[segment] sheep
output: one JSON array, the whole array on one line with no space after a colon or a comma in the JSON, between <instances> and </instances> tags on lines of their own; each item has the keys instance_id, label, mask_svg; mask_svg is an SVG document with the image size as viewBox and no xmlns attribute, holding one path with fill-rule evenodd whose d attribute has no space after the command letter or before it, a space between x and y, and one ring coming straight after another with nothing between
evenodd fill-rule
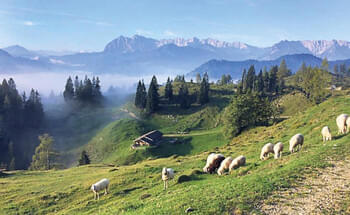
<instances>
[{"instance_id":1,"label":"sheep","mask_svg":"<svg viewBox=\"0 0 350 215\"><path fill-rule=\"evenodd\" d=\"M213 153L208 156L206 165L203 169L203 171L211 174L215 172L220 166L221 162L226 158L221 154L215 154Z\"/></svg>"},{"instance_id":2,"label":"sheep","mask_svg":"<svg viewBox=\"0 0 350 215\"><path fill-rule=\"evenodd\" d=\"M246 161L246 157L242 155L239 156L232 161L229 167L229 171L231 172L232 170L240 167L241 166L245 165Z\"/></svg>"},{"instance_id":3,"label":"sheep","mask_svg":"<svg viewBox=\"0 0 350 215\"><path fill-rule=\"evenodd\" d=\"M174 170L172 168L168 168L164 167L162 170L162 179L164 183L164 189L165 191L168 187L168 180L170 180L174 178Z\"/></svg>"},{"instance_id":4,"label":"sheep","mask_svg":"<svg viewBox=\"0 0 350 215\"><path fill-rule=\"evenodd\" d=\"M279 142L275 144L273 148L274 154L274 158L277 159L282 157L282 153L284 146L282 142Z\"/></svg>"},{"instance_id":5,"label":"sheep","mask_svg":"<svg viewBox=\"0 0 350 215\"><path fill-rule=\"evenodd\" d=\"M349 118L347 114L343 114L339 115L336 119L336 123L338 127L338 134L342 134L346 133L347 129L347 125L348 119Z\"/></svg>"},{"instance_id":6,"label":"sheep","mask_svg":"<svg viewBox=\"0 0 350 215\"><path fill-rule=\"evenodd\" d=\"M104 190L105 190L104 195L108 194L109 184L109 180L105 178L101 180L91 186L91 190L92 190L94 194L94 198L95 200L97 196L97 200L99 200L99 191Z\"/></svg>"},{"instance_id":7,"label":"sheep","mask_svg":"<svg viewBox=\"0 0 350 215\"><path fill-rule=\"evenodd\" d=\"M321 131L322 136L323 138L323 142L325 142L329 140L332 140L332 137L330 129L328 126L324 126ZM350 119L349 117L348 119Z\"/></svg>"},{"instance_id":8,"label":"sheep","mask_svg":"<svg viewBox=\"0 0 350 215\"><path fill-rule=\"evenodd\" d=\"M225 170L229 169L229 167L233 160L232 157L228 157L226 158L222 161L220 166L218 170L217 171L218 175L224 175L222 174L226 171Z\"/></svg>"},{"instance_id":9,"label":"sheep","mask_svg":"<svg viewBox=\"0 0 350 215\"><path fill-rule=\"evenodd\" d=\"M206 164L203 168L203 172L207 173L208 171L208 167L211 165L212 161L214 158L216 154L215 153L211 153L207 158Z\"/></svg>"},{"instance_id":10,"label":"sheep","mask_svg":"<svg viewBox=\"0 0 350 215\"><path fill-rule=\"evenodd\" d=\"M290 139L289 144L289 151L292 153L296 151L294 150L298 145L298 151L300 150L302 146L304 141L304 137L301 133L295 135Z\"/></svg>"},{"instance_id":11,"label":"sheep","mask_svg":"<svg viewBox=\"0 0 350 215\"><path fill-rule=\"evenodd\" d=\"M264 145L261 151L260 159L263 160L265 160L269 155L269 153L274 153L274 144L270 143L268 143Z\"/></svg>"}]
</instances>

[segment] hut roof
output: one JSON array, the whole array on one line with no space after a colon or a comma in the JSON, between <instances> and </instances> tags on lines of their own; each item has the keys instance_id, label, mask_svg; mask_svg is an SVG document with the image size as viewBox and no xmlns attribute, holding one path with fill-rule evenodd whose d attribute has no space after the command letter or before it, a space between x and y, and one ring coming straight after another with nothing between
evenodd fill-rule
<instances>
[{"instance_id":1,"label":"hut roof","mask_svg":"<svg viewBox=\"0 0 350 215\"><path fill-rule=\"evenodd\" d=\"M150 145L152 145L158 142L161 138L163 134L163 133L157 130L153 130L153 131L147 133L141 136L134 140L134 142L142 140L141 141L147 142Z\"/></svg>"}]
</instances>

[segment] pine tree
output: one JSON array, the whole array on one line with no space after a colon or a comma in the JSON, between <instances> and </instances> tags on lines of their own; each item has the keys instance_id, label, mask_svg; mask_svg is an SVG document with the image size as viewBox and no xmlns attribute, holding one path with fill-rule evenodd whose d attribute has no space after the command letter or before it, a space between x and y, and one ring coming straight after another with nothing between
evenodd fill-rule
<instances>
[{"instance_id":1,"label":"pine tree","mask_svg":"<svg viewBox=\"0 0 350 215\"><path fill-rule=\"evenodd\" d=\"M257 77L256 86L257 84L256 88L258 92L263 93L264 89L264 84L263 73L261 69Z\"/></svg>"},{"instance_id":2,"label":"pine tree","mask_svg":"<svg viewBox=\"0 0 350 215\"><path fill-rule=\"evenodd\" d=\"M164 95L166 99L168 99L169 102L171 102L173 98L173 93L172 84L170 78L171 77L168 77L167 82L165 86L165 95Z\"/></svg>"},{"instance_id":3,"label":"pine tree","mask_svg":"<svg viewBox=\"0 0 350 215\"><path fill-rule=\"evenodd\" d=\"M253 65L251 65L247 73L246 80L246 89L247 91L251 91L254 89L255 75L256 77L255 73L255 69Z\"/></svg>"},{"instance_id":4,"label":"pine tree","mask_svg":"<svg viewBox=\"0 0 350 215\"><path fill-rule=\"evenodd\" d=\"M73 100L74 96L74 89L73 82L70 76L69 77L66 83L65 89L63 95L66 102L69 102Z\"/></svg>"},{"instance_id":5,"label":"pine tree","mask_svg":"<svg viewBox=\"0 0 350 215\"><path fill-rule=\"evenodd\" d=\"M78 162L79 162L79 166L84 165L90 164L90 160L88 155L84 149L81 154L81 156Z\"/></svg>"},{"instance_id":6,"label":"pine tree","mask_svg":"<svg viewBox=\"0 0 350 215\"><path fill-rule=\"evenodd\" d=\"M285 60L283 59L281 62L279 67L278 68L277 77L279 80L283 80L282 79L287 77L291 75L291 72L287 67Z\"/></svg>"},{"instance_id":7,"label":"pine tree","mask_svg":"<svg viewBox=\"0 0 350 215\"><path fill-rule=\"evenodd\" d=\"M242 83L242 91L244 94L247 90L247 72L245 68L243 71L241 83Z\"/></svg>"},{"instance_id":8,"label":"pine tree","mask_svg":"<svg viewBox=\"0 0 350 215\"><path fill-rule=\"evenodd\" d=\"M147 96L146 109L146 111L148 114L153 113L157 110L158 110L159 100L158 87L157 80L155 76L153 76L150 84Z\"/></svg>"},{"instance_id":9,"label":"pine tree","mask_svg":"<svg viewBox=\"0 0 350 215\"><path fill-rule=\"evenodd\" d=\"M270 69L269 74L269 92L274 93L278 91L278 85L277 78L278 66L274 66Z\"/></svg>"},{"instance_id":10,"label":"pine tree","mask_svg":"<svg viewBox=\"0 0 350 215\"><path fill-rule=\"evenodd\" d=\"M136 107L141 108L142 108L142 97L141 99L142 93L142 88L141 79L138 83L135 97L135 101L134 103Z\"/></svg>"},{"instance_id":11,"label":"pine tree","mask_svg":"<svg viewBox=\"0 0 350 215\"><path fill-rule=\"evenodd\" d=\"M209 79L207 73L205 73L202 80L200 87L200 89L198 97L198 101L200 104L204 104L209 102L209 87L210 87L209 83Z\"/></svg>"},{"instance_id":12,"label":"pine tree","mask_svg":"<svg viewBox=\"0 0 350 215\"><path fill-rule=\"evenodd\" d=\"M142 109L146 108L147 100L147 93L145 85L143 80L142 79L141 87L141 91L140 104Z\"/></svg>"},{"instance_id":13,"label":"pine tree","mask_svg":"<svg viewBox=\"0 0 350 215\"><path fill-rule=\"evenodd\" d=\"M181 83L179 90L179 94L178 97L179 103L181 108L185 109L189 108L191 104L190 104L188 88L186 83Z\"/></svg>"}]
</instances>

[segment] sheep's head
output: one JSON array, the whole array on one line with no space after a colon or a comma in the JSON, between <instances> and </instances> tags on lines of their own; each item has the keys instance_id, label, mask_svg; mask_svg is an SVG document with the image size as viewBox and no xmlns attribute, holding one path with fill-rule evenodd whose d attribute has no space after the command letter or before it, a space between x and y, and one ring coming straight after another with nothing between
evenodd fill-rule
<instances>
[{"instance_id":1,"label":"sheep's head","mask_svg":"<svg viewBox=\"0 0 350 215\"><path fill-rule=\"evenodd\" d=\"M167 176L168 172L167 173L167 168L165 166L162 171L162 174L166 176Z\"/></svg>"},{"instance_id":2,"label":"sheep's head","mask_svg":"<svg viewBox=\"0 0 350 215\"><path fill-rule=\"evenodd\" d=\"M96 186L94 185L92 185L91 188L92 191L96 191Z\"/></svg>"}]
</instances>

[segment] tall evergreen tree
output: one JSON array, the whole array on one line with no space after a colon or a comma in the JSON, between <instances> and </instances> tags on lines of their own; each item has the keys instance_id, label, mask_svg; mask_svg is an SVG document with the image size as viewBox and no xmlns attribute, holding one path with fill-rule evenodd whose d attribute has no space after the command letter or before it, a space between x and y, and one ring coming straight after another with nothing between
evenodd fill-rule
<instances>
[{"instance_id":1,"label":"tall evergreen tree","mask_svg":"<svg viewBox=\"0 0 350 215\"><path fill-rule=\"evenodd\" d=\"M204 104L209 102L209 90L210 86L209 83L209 79L207 73L205 73L202 80L200 87L199 95L198 96L198 101L200 104Z\"/></svg>"},{"instance_id":2,"label":"tall evergreen tree","mask_svg":"<svg viewBox=\"0 0 350 215\"><path fill-rule=\"evenodd\" d=\"M253 65L252 64L248 70L246 78L246 90L248 91L252 91L254 89L255 75L256 77L255 73L255 69Z\"/></svg>"},{"instance_id":3,"label":"tall evergreen tree","mask_svg":"<svg viewBox=\"0 0 350 215\"><path fill-rule=\"evenodd\" d=\"M147 96L146 108L146 112L150 114L150 113L154 113L157 109L158 111L159 102L158 85L157 80L155 76L153 76L150 84Z\"/></svg>"},{"instance_id":4,"label":"tall evergreen tree","mask_svg":"<svg viewBox=\"0 0 350 215\"><path fill-rule=\"evenodd\" d=\"M279 68L278 66L277 77L280 81L284 79L282 78L285 78L291 75L291 72L287 67L285 60L283 59L281 62Z\"/></svg>"},{"instance_id":5,"label":"tall evergreen tree","mask_svg":"<svg viewBox=\"0 0 350 215\"><path fill-rule=\"evenodd\" d=\"M65 89L63 95L66 102L69 102L73 100L74 96L74 89L73 82L70 76L69 75L69 79L68 77L65 87Z\"/></svg>"},{"instance_id":6,"label":"tall evergreen tree","mask_svg":"<svg viewBox=\"0 0 350 215\"><path fill-rule=\"evenodd\" d=\"M81 154L81 156L78 162L79 162L79 166L84 165L90 164L90 160L88 155L84 149Z\"/></svg>"},{"instance_id":7,"label":"tall evergreen tree","mask_svg":"<svg viewBox=\"0 0 350 215\"><path fill-rule=\"evenodd\" d=\"M241 83L242 83L242 91L244 94L247 90L247 72L245 68L243 71Z\"/></svg>"},{"instance_id":8,"label":"tall evergreen tree","mask_svg":"<svg viewBox=\"0 0 350 215\"><path fill-rule=\"evenodd\" d=\"M270 69L269 74L269 92L274 93L278 91L278 82L277 78L278 66L274 66Z\"/></svg>"},{"instance_id":9,"label":"tall evergreen tree","mask_svg":"<svg viewBox=\"0 0 350 215\"><path fill-rule=\"evenodd\" d=\"M135 97L135 101L134 103L136 107L141 108L142 108L142 88L141 79L138 83Z\"/></svg>"},{"instance_id":10,"label":"tall evergreen tree","mask_svg":"<svg viewBox=\"0 0 350 215\"><path fill-rule=\"evenodd\" d=\"M172 84L170 78L171 77L168 77L167 82L165 86L165 98L168 99L169 102L171 102L173 98L173 93Z\"/></svg>"},{"instance_id":11,"label":"tall evergreen tree","mask_svg":"<svg viewBox=\"0 0 350 215\"><path fill-rule=\"evenodd\" d=\"M185 109L189 108L191 104L190 105L189 93L188 88L186 83L181 83L179 90L179 96L178 94L179 103L181 108Z\"/></svg>"},{"instance_id":12,"label":"tall evergreen tree","mask_svg":"<svg viewBox=\"0 0 350 215\"><path fill-rule=\"evenodd\" d=\"M147 93L145 85L143 80L142 79L141 88L141 95L140 104L142 109L146 108L147 100Z\"/></svg>"}]
</instances>

